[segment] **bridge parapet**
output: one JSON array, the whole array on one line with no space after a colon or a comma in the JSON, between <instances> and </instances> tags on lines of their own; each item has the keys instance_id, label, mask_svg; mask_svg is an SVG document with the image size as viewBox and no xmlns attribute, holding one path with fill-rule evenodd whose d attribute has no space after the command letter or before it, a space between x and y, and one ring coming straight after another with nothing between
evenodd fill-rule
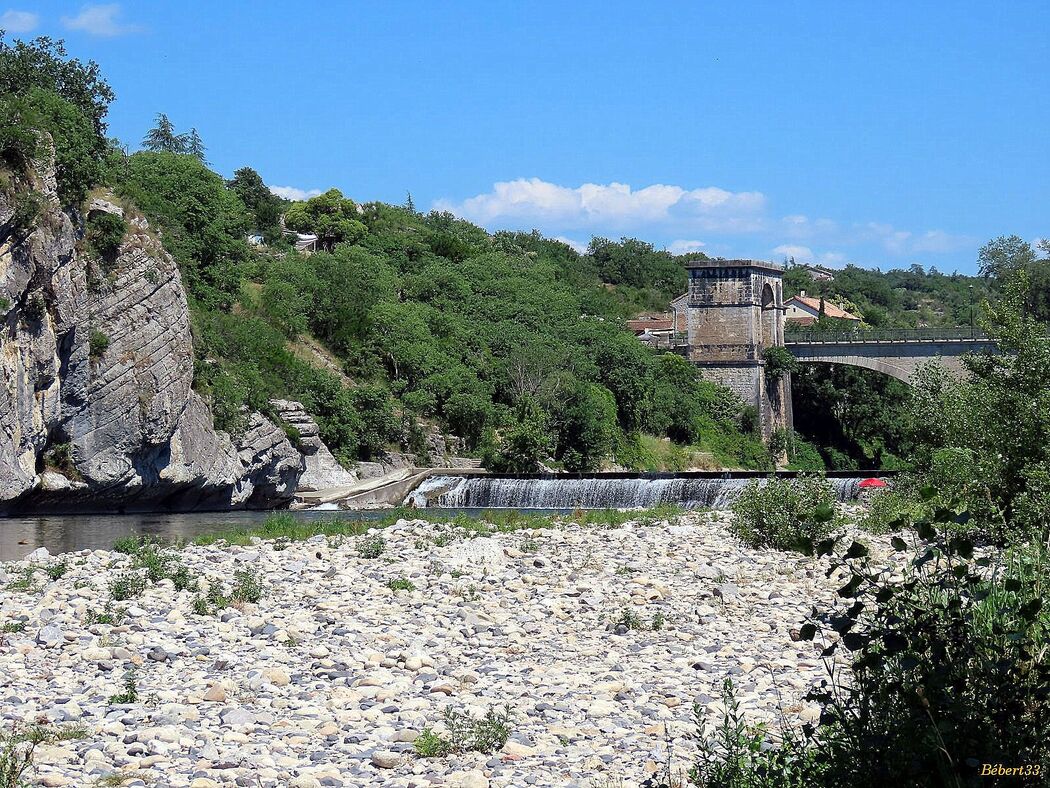
<instances>
[{"instance_id":1,"label":"bridge parapet","mask_svg":"<svg viewBox=\"0 0 1050 788\"><path fill-rule=\"evenodd\" d=\"M984 331L968 328L923 328L919 329L879 329L859 331L821 332L798 331L790 332L785 335L785 344L789 346L803 344L852 344L932 342L951 341L963 341L986 342L991 341Z\"/></svg>"}]
</instances>

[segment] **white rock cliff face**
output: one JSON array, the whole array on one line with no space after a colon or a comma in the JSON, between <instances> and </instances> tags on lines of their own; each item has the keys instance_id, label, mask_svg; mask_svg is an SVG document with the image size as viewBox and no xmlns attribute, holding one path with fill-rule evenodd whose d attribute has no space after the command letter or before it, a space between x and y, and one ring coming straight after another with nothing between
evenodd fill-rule
<instances>
[{"instance_id":1,"label":"white rock cliff face","mask_svg":"<svg viewBox=\"0 0 1050 788\"><path fill-rule=\"evenodd\" d=\"M305 464L279 428L259 414L250 414L248 430L238 440L214 429L209 406L192 390L193 356L187 301L178 268L143 219L132 219L115 260L107 266L108 274L90 282L88 257L77 249L79 226L59 207L53 168L43 165L27 175L44 204L28 231L12 223L22 187L0 189L0 368L4 377L0 397L0 510L144 508L263 508L291 498ZM64 475L43 469L43 456L66 444L69 458ZM89 210L120 212L116 206L95 199Z\"/></svg>"}]
</instances>

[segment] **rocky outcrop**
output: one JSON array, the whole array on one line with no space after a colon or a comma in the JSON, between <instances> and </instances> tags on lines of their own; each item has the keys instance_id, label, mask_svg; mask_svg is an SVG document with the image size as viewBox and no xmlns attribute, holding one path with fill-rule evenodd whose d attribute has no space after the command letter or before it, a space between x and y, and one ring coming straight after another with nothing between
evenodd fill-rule
<instances>
[{"instance_id":1,"label":"rocky outcrop","mask_svg":"<svg viewBox=\"0 0 1050 788\"><path fill-rule=\"evenodd\" d=\"M287 425L294 430L297 437L297 447L303 455L305 468L299 482L299 491L314 491L355 484L358 480L358 476L342 467L321 439L318 425L299 402L286 400L273 400L269 403L277 416Z\"/></svg>"},{"instance_id":2,"label":"rocky outcrop","mask_svg":"<svg viewBox=\"0 0 1050 788\"><path fill-rule=\"evenodd\" d=\"M88 210L124 214L129 227L117 253L103 261L86 252L78 215L60 209L52 167L44 166L6 178L0 194L0 359L4 385L0 392L0 510L69 509L267 507L290 500L303 467L302 457L279 428L258 414L249 414L247 431L238 439L215 429L208 405L192 390L193 356L188 307L178 267L144 219L128 215L112 202L95 198ZM36 219L24 229L15 218L30 188L42 203Z\"/></svg>"}]
</instances>

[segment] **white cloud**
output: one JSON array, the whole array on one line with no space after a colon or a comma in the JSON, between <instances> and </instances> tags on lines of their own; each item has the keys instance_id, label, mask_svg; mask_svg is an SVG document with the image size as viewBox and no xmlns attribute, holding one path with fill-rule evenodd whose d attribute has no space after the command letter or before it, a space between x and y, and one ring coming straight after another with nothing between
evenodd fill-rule
<instances>
[{"instance_id":1,"label":"white cloud","mask_svg":"<svg viewBox=\"0 0 1050 788\"><path fill-rule=\"evenodd\" d=\"M578 253L581 254L585 254L588 248L588 243L561 236L553 236L553 240L559 241L569 246Z\"/></svg>"},{"instance_id":2,"label":"white cloud","mask_svg":"<svg viewBox=\"0 0 1050 788\"><path fill-rule=\"evenodd\" d=\"M667 245L666 250L672 254L679 255L700 251L707 245L703 242L698 240L676 240Z\"/></svg>"},{"instance_id":3,"label":"white cloud","mask_svg":"<svg viewBox=\"0 0 1050 788\"><path fill-rule=\"evenodd\" d=\"M304 190L296 187L288 186L270 186L269 188L272 193L285 199L296 201L303 201L319 195L323 192L319 189L314 189Z\"/></svg>"},{"instance_id":4,"label":"white cloud","mask_svg":"<svg viewBox=\"0 0 1050 788\"><path fill-rule=\"evenodd\" d=\"M29 32L36 28L39 22L39 16L31 12L15 10L6 10L0 17L0 29L13 33L22 33Z\"/></svg>"},{"instance_id":5,"label":"white cloud","mask_svg":"<svg viewBox=\"0 0 1050 788\"><path fill-rule=\"evenodd\" d=\"M772 254L781 257L792 257L798 262L810 262L814 259L814 255L810 247L798 245L783 244L772 249Z\"/></svg>"},{"instance_id":6,"label":"white cloud","mask_svg":"<svg viewBox=\"0 0 1050 788\"><path fill-rule=\"evenodd\" d=\"M439 199L434 206L487 226L512 220L554 224L562 227L604 229L618 229L658 225L735 232L757 229L766 198L760 192L732 192L716 187L688 189L673 185L655 184L634 191L630 185L619 183L599 184L587 183L575 188L563 186L535 178L494 183L491 191L471 197L459 203Z\"/></svg>"},{"instance_id":7,"label":"white cloud","mask_svg":"<svg viewBox=\"0 0 1050 788\"><path fill-rule=\"evenodd\" d=\"M493 230L508 228L537 228L550 235L572 238L586 234L607 236L634 235L642 238L683 239L670 242L668 250L678 254L703 248L712 253L740 255L739 243L729 243L729 236L753 236L758 248L772 248L772 254L838 267L860 257L875 260L958 253L976 248L976 239L939 230L909 231L878 221L842 221L795 212L770 216L765 195L759 191L735 192L713 186L693 188L658 183L637 189L620 182L566 186L533 177L497 182L488 191L460 200L440 199L432 207L450 212Z\"/></svg>"},{"instance_id":8,"label":"white cloud","mask_svg":"<svg viewBox=\"0 0 1050 788\"><path fill-rule=\"evenodd\" d=\"M140 25L126 24L119 20L121 13L121 6L115 2L110 4L88 5L83 7L78 15L74 17L62 17L61 22L68 29L81 31L93 36L106 37L112 37L142 31Z\"/></svg>"}]
</instances>

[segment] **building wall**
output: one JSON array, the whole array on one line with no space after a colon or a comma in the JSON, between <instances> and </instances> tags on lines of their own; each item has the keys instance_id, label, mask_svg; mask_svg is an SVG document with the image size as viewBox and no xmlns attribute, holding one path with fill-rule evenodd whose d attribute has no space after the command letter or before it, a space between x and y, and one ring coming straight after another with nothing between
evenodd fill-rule
<instances>
[{"instance_id":1,"label":"building wall","mask_svg":"<svg viewBox=\"0 0 1050 788\"><path fill-rule=\"evenodd\" d=\"M790 389L781 381L767 392L762 355L766 348L784 344L782 272L777 266L751 261L706 261L690 265L687 326L689 359L701 369L705 378L725 386L757 409L763 435L767 439L774 430L790 425Z\"/></svg>"}]
</instances>

